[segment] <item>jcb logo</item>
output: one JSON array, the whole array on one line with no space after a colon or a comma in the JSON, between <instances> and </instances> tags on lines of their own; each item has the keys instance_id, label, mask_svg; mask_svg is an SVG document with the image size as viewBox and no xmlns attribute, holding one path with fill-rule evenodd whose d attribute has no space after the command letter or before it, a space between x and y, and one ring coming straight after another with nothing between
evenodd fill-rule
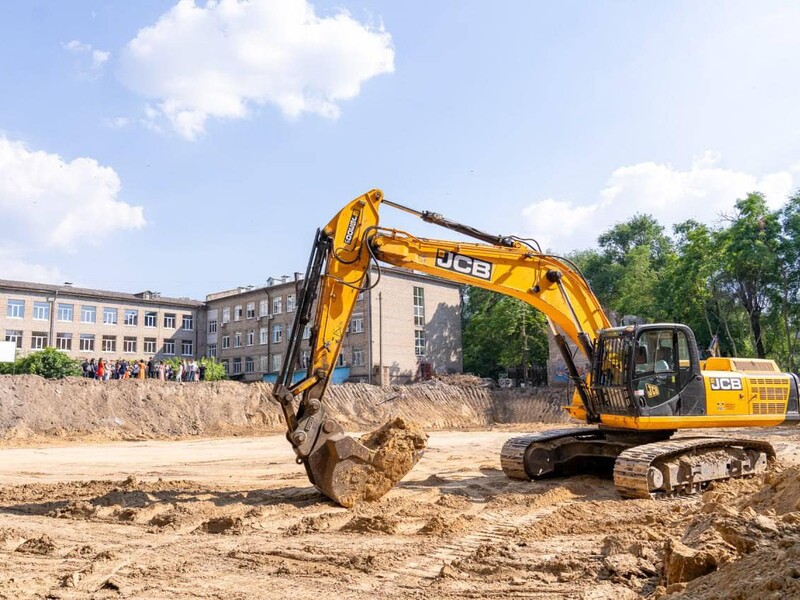
<instances>
[{"instance_id":1,"label":"jcb logo","mask_svg":"<svg viewBox=\"0 0 800 600\"><path fill-rule=\"evenodd\" d=\"M436 260L436 266L442 268L479 278L486 280L491 280L492 270L493 266L491 263L453 252L438 250Z\"/></svg>"},{"instance_id":2,"label":"jcb logo","mask_svg":"<svg viewBox=\"0 0 800 600\"><path fill-rule=\"evenodd\" d=\"M743 389L742 380L741 378L724 377L710 377L710 389L716 391L739 391Z\"/></svg>"},{"instance_id":3,"label":"jcb logo","mask_svg":"<svg viewBox=\"0 0 800 600\"><path fill-rule=\"evenodd\" d=\"M349 221L347 229L345 233L344 241L345 245L349 245L352 242L360 214L360 211L354 211Z\"/></svg>"}]
</instances>

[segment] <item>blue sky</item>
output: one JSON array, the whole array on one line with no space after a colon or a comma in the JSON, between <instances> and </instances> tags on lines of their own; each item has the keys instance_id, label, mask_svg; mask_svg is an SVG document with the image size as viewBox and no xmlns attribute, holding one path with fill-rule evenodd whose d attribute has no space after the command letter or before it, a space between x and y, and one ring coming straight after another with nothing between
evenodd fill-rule
<instances>
[{"instance_id":1,"label":"blue sky","mask_svg":"<svg viewBox=\"0 0 800 600\"><path fill-rule=\"evenodd\" d=\"M196 2L156 0L6 0L0 25L0 205L6 226L0 244L0 278L43 280L125 291L158 290L166 295L195 297L303 269L314 230L351 198L378 186L392 199L494 232L530 235L559 252L592 246L602 230L639 212L649 212L668 225L691 217L712 223L748 191L762 190L776 208L800 185L800 35L800 5L794 2L384 2L365 0L308 3L300 0ZM451 231L437 230L386 208L382 223L433 237L452 238Z\"/></svg>"}]
</instances>

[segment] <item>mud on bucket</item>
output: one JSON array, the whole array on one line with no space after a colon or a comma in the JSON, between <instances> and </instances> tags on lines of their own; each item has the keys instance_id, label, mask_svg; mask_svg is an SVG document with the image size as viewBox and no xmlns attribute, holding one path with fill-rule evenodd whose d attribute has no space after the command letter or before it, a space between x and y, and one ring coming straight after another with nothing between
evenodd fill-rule
<instances>
[{"instance_id":1,"label":"mud on bucket","mask_svg":"<svg viewBox=\"0 0 800 600\"><path fill-rule=\"evenodd\" d=\"M416 425L398 417L371 433L364 435L358 441L344 434L332 436L321 448L308 457L308 466L312 474L314 483L321 492L342 506L349 508L363 501L373 501L382 497L410 471L421 457L427 444L427 435Z\"/></svg>"}]
</instances>

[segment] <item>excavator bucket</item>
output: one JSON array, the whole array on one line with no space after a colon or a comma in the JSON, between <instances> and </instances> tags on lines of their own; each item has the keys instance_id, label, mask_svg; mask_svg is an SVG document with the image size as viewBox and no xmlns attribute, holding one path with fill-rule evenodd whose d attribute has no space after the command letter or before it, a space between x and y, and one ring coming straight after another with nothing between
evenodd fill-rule
<instances>
[{"instance_id":1,"label":"excavator bucket","mask_svg":"<svg viewBox=\"0 0 800 600\"><path fill-rule=\"evenodd\" d=\"M427 444L427 435L412 423L398 417L371 433L363 436L358 440L339 432L332 434L306 458L305 464L312 483L325 495L342 506L349 508L363 501L373 501L382 497L412 469L421 457Z\"/></svg>"}]
</instances>

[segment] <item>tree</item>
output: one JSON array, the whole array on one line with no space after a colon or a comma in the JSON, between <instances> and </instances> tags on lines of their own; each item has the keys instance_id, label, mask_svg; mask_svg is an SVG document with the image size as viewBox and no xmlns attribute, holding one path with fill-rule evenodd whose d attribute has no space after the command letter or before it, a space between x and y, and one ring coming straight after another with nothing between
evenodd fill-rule
<instances>
[{"instance_id":1,"label":"tree","mask_svg":"<svg viewBox=\"0 0 800 600\"><path fill-rule=\"evenodd\" d=\"M777 213L769 211L763 194L754 192L736 202L736 214L731 220L731 225L721 232L720 238L723 248L723 266L728 286L735 294L748 316L752 343L758 358L765 358L767 354L762 320L765 312L769 307L769 300L778 282L778 255L781 227Z\"/></svg>"},{"instance_id":2,"label":"tree","mask_svg":"<svg viewBox=\"0 0 800 600\"><path fill-rule=\"evenodd\" d=\"M214 358L212 357L203 357L199 359L198 363L206 368L204 376L204 381L214 381L227 379L227 374L223 365Z\"/></svg>"},{"instance_id":3,"label":"tree","mask_svg":"<svg viewBox=\"0 0 800 600\"><path fill-rule=\"evenodd\" d=\"M468 287L464 290L462 315L463 323L464 370L481 376L497 378L509 369L520 369L526 374L532 366L545 364L548 354L548 345L544 315L530 305L511 297L479 288Z\"/></svg>"},{"instance_id":4,"label":"tree","mask_svg":"<svg viewBox=\"0 0 800 600\"><path fill-rule=\"evenodd\" d=\"M63 378L69 376L80 376L82 372L79 361L71 358L64 353L52 348L46 348L40 351L34 352L18 359L12 364L0 364L0 372L7 374L32 374L51 379Z\"/></svg>"}]
</instances>

